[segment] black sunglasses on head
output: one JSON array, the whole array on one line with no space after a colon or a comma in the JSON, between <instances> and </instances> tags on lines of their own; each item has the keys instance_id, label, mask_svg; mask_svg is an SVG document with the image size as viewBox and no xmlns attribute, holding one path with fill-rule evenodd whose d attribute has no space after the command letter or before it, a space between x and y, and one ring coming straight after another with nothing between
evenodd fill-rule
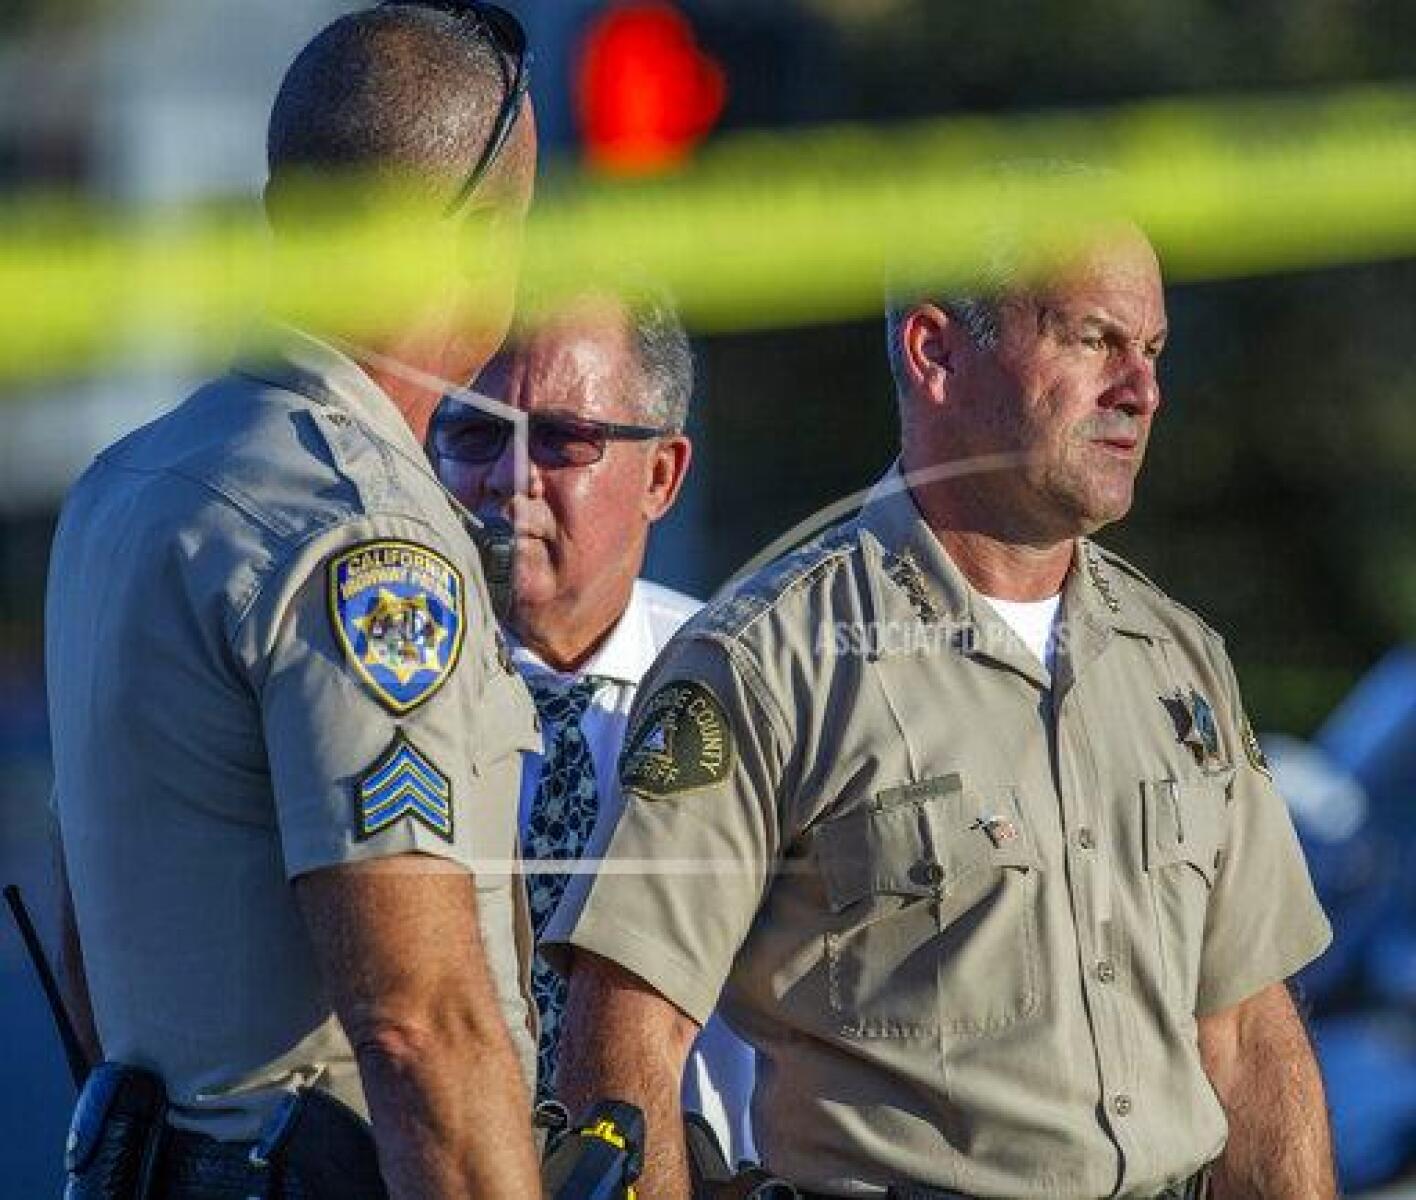
<instances>
[{"instance_id":1,"label":"black sunglasses on head","mask_svg":"<svg viewBox=\"0 0 1416 1200\"><path fill-rule=\"evenodd\" d=\"M528 455L541 468L581 467L591 465L603 459L609 441L644 441L672 435L675 431L665 428L620 424L589 419L535 413L528 415ZM474 410L435 417L430 436L430 449L436 459L468 465L489 465L498 461L507 448L513 432L512 422L488 413Z\"/></svg>"},{"instance_id":2,"label":"black sunglasses on head","mask_svg":"<svg viewBox=\"0 0 1416 1200\"><path fill-rule=\"evenodd\" d=\"M455 216L462 210L488 173L507 143L526 99L530 85L530 70L533 60L523 26L513 13L497 5L477 0L383 0L382 7L410 6L433 9L475 22L473 31L487 40L498 53L503 68L504 96L488 140L473 169L448 205L446 216Z\"/></svg>"}]
</instances>

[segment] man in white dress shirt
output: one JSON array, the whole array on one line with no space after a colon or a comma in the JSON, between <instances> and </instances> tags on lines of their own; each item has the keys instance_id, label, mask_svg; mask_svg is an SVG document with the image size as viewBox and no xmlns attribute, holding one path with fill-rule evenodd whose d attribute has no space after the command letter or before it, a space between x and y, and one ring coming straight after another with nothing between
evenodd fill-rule
<instances>
[{"instance_id":1,"label":"man in white dress shirt","mask_svg":"<svg viewBox=\"0 0 1416 1200\"><path fill-rule=\"evenodd\" d=\"M507 633L513 659L531 688L541 715L545 753L532 762L522 783L521 826L529 870L533 924L539 937L569 878L558 862L578 860L602 806L618 802L617 762L638 683L671 635L700 606L697 600L639 577L651 526L672 508L688 471L693 449L684 431L693 384L692 356L687 336L669 304L654 294L620 298L591 294L568 305L510 344L477 379L476 391L529 413L525 490L517 491L510 423L451 398L433 421L428 447L441 477L460 500L483 517L508 520L517 534ZM708 1116L731 1160L752 1154L747 1112L752 1072L751 1051L715 1020L706 1027L685 1076L685 1105ZM532 981L541 1019L539 1094L552 1095L565 985L539 958Z\"/></svg>"}]
</instances>

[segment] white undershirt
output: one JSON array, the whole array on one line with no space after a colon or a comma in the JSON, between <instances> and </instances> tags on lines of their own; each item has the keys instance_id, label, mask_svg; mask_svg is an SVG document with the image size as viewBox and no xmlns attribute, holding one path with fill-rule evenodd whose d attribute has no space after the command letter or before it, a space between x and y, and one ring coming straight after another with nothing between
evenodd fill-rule
<instances>
[{"instance_id":1,"label":"white undershirt","mask_svg":"<svg viewBox=\"0 0 1416 1200\"><path fill-rule=\"evenodd\" d=\"M1061 605L1061 592L1045 600L1020 602L987 597L988 602L1019 638L1046 667L1049 673L1053 672L1056 644L1055 633Z\"/></svg>"}]
</instances>

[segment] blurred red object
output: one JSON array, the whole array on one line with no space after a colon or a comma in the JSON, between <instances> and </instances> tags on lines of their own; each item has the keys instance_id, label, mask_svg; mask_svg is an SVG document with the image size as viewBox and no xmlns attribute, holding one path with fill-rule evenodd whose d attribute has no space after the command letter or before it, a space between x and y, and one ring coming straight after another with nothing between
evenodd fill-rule
<instances>
[{"instance_id":1,"label":"blurred red object","mask_svg":"<svg viewBox=\"0 0 1416 1200\"><path fill-rule=\"evenodd\" d=\"M583 141L592 167L614 173L643 175L661 172L681 164L712 128L723 111L727 93L725 71L697 45L693 28L685 16L667 2L635 2L616 3L596 17L584 40L576 67L575 100Z\"/></svg>"}]
</instances>

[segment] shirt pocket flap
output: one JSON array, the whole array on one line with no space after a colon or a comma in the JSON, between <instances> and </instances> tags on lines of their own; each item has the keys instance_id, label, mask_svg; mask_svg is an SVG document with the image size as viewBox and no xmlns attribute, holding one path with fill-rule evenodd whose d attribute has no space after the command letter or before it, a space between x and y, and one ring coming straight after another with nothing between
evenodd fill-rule
<instances>
[{"instance_id":1,"label":"shirt pocket flap","mask_svg":"<svg viewBox=\"0 0 1416 1200\"><path fill-rule=\"evenodd\" d=\"M1227 830L1227 796L1234 769L1227 769L1198 779L1165 779L1142 782L1146 828L1145 849L1148 872L1184 864L1195 870L1212 888L1221 865Z\"/></svg>"},{"instance_id":2,"label":"shirt pocket flap","mask_svg":"<svg viewBox=\"0 0 1416 1200\"><path fill-rule=\"evenodd\" d=\"M949 893L963 878L981 869L1010 867L1028 870L1039 865L1036 853L1017 813L989 816L966 789L961 776L955 773L878 792L865 806L818 826L814 835L828 906L834 914L872 896L935 897Z\"/></svg>"}]
</instances>

